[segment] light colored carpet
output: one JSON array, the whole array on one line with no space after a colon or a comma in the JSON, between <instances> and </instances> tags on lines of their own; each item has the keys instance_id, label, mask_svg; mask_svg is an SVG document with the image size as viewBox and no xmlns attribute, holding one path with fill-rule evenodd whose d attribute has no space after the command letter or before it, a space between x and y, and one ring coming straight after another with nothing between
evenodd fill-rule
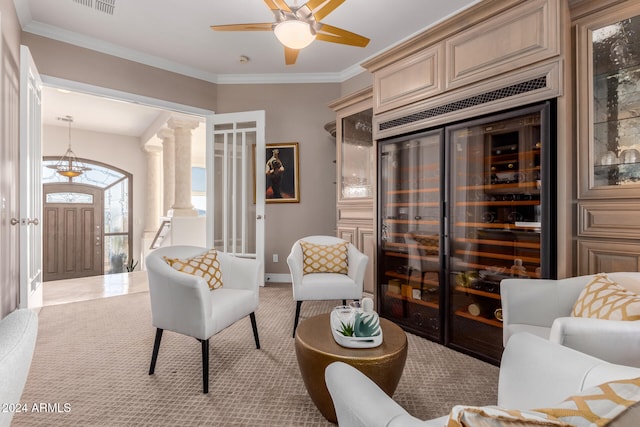
<instances>
[{"instance_id":1,"label":"light colored carpet","mask_svg":"<svg viewBox=\"0 0 640 427\"><path fill-rule=\"evenodd\" d=\"M289 285L270 285L261 289L259 309L256 314L262 349L256 351L248 317L212 338L210 348L210 391L208 395L201 394L201 347L195 339L165 331L154 376L149 376L148 371L155 331L151 324L148 292L46 307L40 311L39 333L33 361L22 399L29 411L15 415L13 426L234 426L332 426L317 410L307 394L297 366L291 329L295 306ZM498 368L424 339L408 334L409 347L407 364L393 399L415 416L425 419L445 415L454 404L484 405L496 403ZM302 319L328 311L339 302L305 302L302 307ZM44 412L33 412L34 404Z\"/></svg>"}]
</instances>

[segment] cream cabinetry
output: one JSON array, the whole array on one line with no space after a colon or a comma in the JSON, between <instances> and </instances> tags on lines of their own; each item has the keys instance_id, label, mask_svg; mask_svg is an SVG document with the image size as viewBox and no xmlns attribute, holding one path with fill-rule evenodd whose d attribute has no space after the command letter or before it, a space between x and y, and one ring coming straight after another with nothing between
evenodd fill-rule
<instances>
[{"instance_id":1,"label":"cream cabinetry","mask_svg":"<svg viewBox=\"0 0 640 427\"><path fill-rule=\"evenodd\" d=\"M454 88L534 63L559 54L559 22L558 3L547 0L531 0L457 34L446 41L446 89Z\"/></svg>"},{"instance_id":2,"label":"cream cabinetry","mask_svg":"<svg viewBox=\"0 0 640 427\"><path fill-rule=\"evenodd\" d=\"M336 124L337 218L337 236L353 244L370 258L364 282L364 291L373 295L375 284L375 275L376 241L374 231L374 208L376 175L375 170L376 151L372 135L372 89L370 87L333 102L329 105L337 114Z\"/></svg>"},{"instance_id":3,"label":"cream cabinetry","mask_svg":"<svg viewBox=\"0 0 640 427\"><path fill-rule=\"evenodd\" d=\"M374 74L374 84L376 88L375 106L376 112L381 112L440 93L444 88L443 57L443 43L416 53L400 60Z\"/></svg>"},{"instance_id":4,"label":"cream cabinetry","mask_svg":"<svg viewBox=\"0 0 640 427\"><path fill-rule=\"evenodd\" d=\"M507 1L479 5L444 23L396 50L364 63L364 67L374 73L374 110L376 114L416 103L478 82L556 57L560 54L560 2L556 0ZM522 76L514 76L512 80L516 83L522 83ZM458 101L460 97L452 96L444 98ZM502 76L503 85L509 80Z\"/></svg>"},{"instance_id":5,"label":"cream cabinetry","mask_svg":"<svg viewBox=\"0 0 640 427\"><path fill-rule=\"evenodd\" d=\"M583 16L575 22L576 33L577 133L579 161L578 168L578 274L589 274L604 271L638 271L640 267L640 143L640 112L638 108L640 96L640 50L636 49L640 42L640 3L633 1L625 1Z\"/></svg>"}]
</instances>

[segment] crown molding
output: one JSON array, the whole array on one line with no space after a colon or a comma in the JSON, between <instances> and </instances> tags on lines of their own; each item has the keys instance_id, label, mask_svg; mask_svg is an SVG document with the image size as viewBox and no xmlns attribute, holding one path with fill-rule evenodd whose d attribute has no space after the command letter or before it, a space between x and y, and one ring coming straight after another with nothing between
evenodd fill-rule
<instances>
[{"instance_id":1,"label":"crown molding","mask_svg":"<svg viewBox=\"0 0 640 427\"><path fill-rule=\"evenodd\" d=\"M159 57L109 43L102 40L85 36L53 26L35 21L31 21L23 27L23 31L47 38L117 57L194 78L216 84L290 84L313 83L340 83L364 71L360 65L355 65L341 72L335 73L249 74L216 74L190 67ZM26 16L22 15L27 20Z\"/></svg>"}]
</instances>

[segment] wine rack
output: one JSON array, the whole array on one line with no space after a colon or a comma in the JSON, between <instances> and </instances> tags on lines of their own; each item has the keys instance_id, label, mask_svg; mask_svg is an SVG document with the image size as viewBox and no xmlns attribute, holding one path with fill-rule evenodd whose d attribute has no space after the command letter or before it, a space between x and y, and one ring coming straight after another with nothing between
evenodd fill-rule
<instances>
[{"instance_id":1,"label":"wine rack","mask_svg":"<svg viewBox=\"0 0 640 427\"><path fill-rule=\"evenodd\" d=\"M379 146L379 229L378 284L380 312L408 330L497 364L502 354L502 316L500 296L500 281L510 277L550 277L553 273L553 250L550 239L552 232L547 224L551 198L546 184L549 174L549 132L546 123L549 106L545 104L382 142Z\"/></svg>"}]
</instances>

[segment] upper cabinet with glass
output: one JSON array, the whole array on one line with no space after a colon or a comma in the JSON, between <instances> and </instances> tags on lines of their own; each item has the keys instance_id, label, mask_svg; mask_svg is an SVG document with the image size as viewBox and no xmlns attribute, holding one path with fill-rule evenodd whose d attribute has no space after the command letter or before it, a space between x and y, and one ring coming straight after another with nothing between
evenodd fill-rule
<instances>
[{"instance_id":1,"label":"upper cabinet with glass","mask_svg":"<svg viewBox=\"0 0 640 427\"><path fill-rule=\"evenodd\" d=\"M578 139L580 154L579 192L581 197L627 197L637 195L640 188L640 4L630 7L608 9L606 13L586 19L577 25L578 121L579 128Z\"/></svg>"},{"instance_id":2,"label":"upper cabinet with glass","mask_svg":"<svg viewBox=\"0 0 640 427\"><path fill-rule=\"evenodd\" d=\"M373 147L372 128L372 108L352 114L341 119L340 167L339 187L340 193L340 198L344 200L349 199L372 198L375 181L374 171L375 161L375 151Z\"/></svg>"}]
</instances>

